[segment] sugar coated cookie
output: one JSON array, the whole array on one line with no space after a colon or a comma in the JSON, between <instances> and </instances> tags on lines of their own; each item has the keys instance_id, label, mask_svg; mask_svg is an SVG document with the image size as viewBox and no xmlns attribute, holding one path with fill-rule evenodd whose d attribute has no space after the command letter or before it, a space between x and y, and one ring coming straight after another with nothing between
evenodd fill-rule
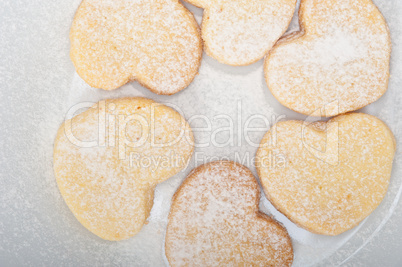
<instances>
[{"instance_id":1,"label":"sugar coated cookie","mask_svg":"<svg viewBox=\"0 0 402 267\"><path fill-rule=\"evenodd\" d=\"M265 136L258 151L256 164L261 183L268 198L274 206L296 224L314 233L329 235L337 235L354 227L370 214L380 204L386 193L390 179L396 144L392 132L382 121L373 116L357 113L352 113L335 117L327 123L320 122L307 125L300 121L286 121L277 123Z\"/></svg>"},{"instance_id":2,"label":"sugar coated cookie","mask_svg":"<svg viewBox=\"0 0 402 267\"><path fill-rule=\"evenodd\" d=\"M251 64L261 59L273 46L286 30L290 23L294 13L296 5L296 0L275 0L271 1L263 0L185 0L188 2L197 6L205 9L203 17L202 28L202 36L207 54L223 63L236 66Z\"/></svg>"},{"instance_id":3,"label":"sugar coated cookie","mask_svg":"<svg viewBox=\"0 0 402 267\"><path fill-rule=\"evenodd\" d=\"M265 67L265 77L269 88L278 101L287 107L302 114L320 116L321 114L328 117L359 109L379 99L387 90L389 75L389 67L391 48L390 34L386 22L380 12L371 0L302 0L299 15L301 31L289 35L280 40L270 52L266 58ZM319 111L329 104L334 102L337 107L323 112Z\"/></svg>"},{"instance_id":4,"label":"sugar coated cookie","mask_svg":"<svg viewBox=\"0 0 402 267\"><path fill-rule=\"evenodd\" d=\"M88 84L94 87L109 90L118 88L130 81L135 80L157 94L171 95L187 87L198 72L202 53L202 44L198 26L192 14L177 0L83 0L75 16L70 33L71 47L71 57L78 73Z\"/></svg>"},{"instance_id":5,"label":"sugar coated cookie","mask_svg":"<svg viewBox=\"0 0 402 267\"><path fill-rule=\"evenodd\" d=\"M60 127L55 141L54 154L54 169L58 185L62 195L68 206L78 220L89 230L103 239L112 240L120 240L128 238L136 234L144 224L152 208L154 187L159 183L176 174L186 166L193 151L193 137L190 127L181 115L173 109L144 98L125 98L121 99L101 101L91 108L67 121Z\"/></svg>"},{"instance_id":6,"label":"sugar coated cookie","mask_svg":"<svg viewBox=\"0 0 402 267\"><path fill-rule=\"evenodd\" d=\"M291 266L293 259L293 251L291 241L285 229L275 221L266 215L258 211L258 204L260 196L258 183L249 169L233 162L225 161L220 161L207 164L197 168L188 176L174 196L167 229L165 248L167 258L171 266Z\"/></svg>"}]
</instances>

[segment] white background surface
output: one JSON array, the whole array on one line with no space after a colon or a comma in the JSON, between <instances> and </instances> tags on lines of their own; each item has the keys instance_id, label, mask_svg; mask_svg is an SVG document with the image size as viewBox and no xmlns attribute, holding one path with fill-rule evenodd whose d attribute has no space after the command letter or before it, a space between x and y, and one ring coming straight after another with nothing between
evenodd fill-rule
<instances>
[{"instance_id":1,"label":"white background surface","mask_svg":"<svg viewBox=\"0 0 402 267\"><path fill-rule=\"evenodd\" d=\"M55 135L69 108L77 103L121 96L145 96L163 103L172 103L180 107L187 118L197 115L204 115L211 120L213 130L226 124L226 120L214 119L217 115L227 115L237 121L240 117L243 123L253 114L260 114L266 117L285 115L289 119L304 119L305 117L283 107L272 97L263 79L262 61L247 67L230 67L218 63L204 54L200 73L187 89L173 96L157 96L133 82L113 92L108 92L90 88L77 76L69 57L69 29L80 0L51 0L33 1L1 0L0 5L0 74L1 100L0 123L0 266L40 265L83 266L105 265L128 266L165 266L163 247L165 230L171 198L183 179L193 167L202 163L193 159L187 169L157 187L154 206L149 221L137 236L125 241L111 242L102 240L88 231L77 221L64 202L57 188L52 167L52 148ZM261 199L260 208L285 224L292 238L295 251L295 266L313 265L380 266L402 266L402 203L400 199L402 187L402 159L401 150L402 126L401 122L402 86L402 0L374 0L388 22L391 31L393 46L390 87L386 95L362 111L378 116L388 124L397 138L398 146L390 188L387 196L378 209L356 228L336 237L327 237L312 234L295 226L274 209L265 198ZM219 148L213 146L195 150L208 161L212 156L225 157L235 160L235 154L255 156L256 148L244 143L244 136L240 136L243 143ZM256 132L249 135L255 143L259 142L265 132ZM200 22L202 10L187 5ZM196 133L198 141L207 140L211 133ZM192 127L204 126L200 121L193 121ZM227 137L223 134L217 137L224 142ZM256 173L252 163L244 162ZM252 126L262 126L256 123Z\"/></svg>"}]
</instances>

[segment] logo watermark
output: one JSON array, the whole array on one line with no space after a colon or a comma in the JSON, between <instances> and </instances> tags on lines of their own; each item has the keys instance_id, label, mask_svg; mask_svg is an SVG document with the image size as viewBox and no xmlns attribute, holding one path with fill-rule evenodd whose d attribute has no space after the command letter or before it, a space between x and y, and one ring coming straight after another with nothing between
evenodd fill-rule
<instances>
[{"instance_id":1,"label":"logo watermark","mask_svg":"<svg viewBox=\"0 0 402 267\"><path fill-rule=\"evenodd\" d=\"M274 115L254 114L244 117L242 110L242 101L238 100L236 114L231 116L227 114L219 114L209 117L202 114L194 114L186 119L179 106L172 104L165 104L153 103L148 106L140 107L133 114L127 114L126 107L118 107L117 101L101 101L97 103L85 102L75 105L68 111L64 127L67 138L74 145L81 148L116 148L119 160L128 160L131 168L150 168L154 170L158 168L165 168L185 165L186 157L173 150L167 154L158 154L158 149L169 148L185 143L195 147L194 160L195 165L199 165L216 160L224 160L224 158L206 156L204 152L197 151L197 149L220 149L250 147L256 150L261 146L266 146L270 148L269 153L262 158L257 158L249 152L236 152L230 155L231 159L248 166L255 165L257 160L260 166L272 168L286 168L289 164L286 155L277 144L278 134L275 125L288 119L285 115ZM328 123L320 121L321 117L308 116L301 124L301 136L294 136L293 138L300 138L304 148L316 158L334 166L339 163L339 125L335 120ZM175 135L173 139L168 140L164 138L170 122L163 111L167 107L172 108L181 115L179 125L175 125ZM89 116L96 116L83 121L74 116L84 109L93 109ZM325 136L325 144L317 147L312 130ZM339 107L339 103L335 101L325 106L320 112L325 116L325 110L335 111ZM269 144L260 144L261 138L269 131L270 133ZM151 155L140 154L144 147L148 151L156 151ZM95 127L97 132L86 135L85 130L93 131ZM317 111L312 114L317 115Z\"/></svg>"}]
</instances>

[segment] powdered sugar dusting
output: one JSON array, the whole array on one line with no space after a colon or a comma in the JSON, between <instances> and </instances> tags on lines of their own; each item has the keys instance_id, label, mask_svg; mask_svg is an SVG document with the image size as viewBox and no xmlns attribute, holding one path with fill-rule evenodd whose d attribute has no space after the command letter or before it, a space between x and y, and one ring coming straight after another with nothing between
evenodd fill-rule
<instances>
[{"instance_id":1,"label":"powdered sugar dusting","mask_svg":"<svg viewBox=\"0 0 402 267\"><path fill-rule=\"evenodd\" d=\"M292 34L279 41L277 46L272 50L266 60L265 73L268 86L275 97L284 105L298 112L309 115L322 108L329 103L336 101L339 103L339 110L327 112L326 116L333 116L361 108L375 101L383 95L387 89L389 74L389 63L391 48L390 38L387 25L381 14L373 4L368 1L339 1L335 2L325 1L319 5L307 0L301 5L301 32Z\"/></svg>"},{"instance_id":2,"label":"powdered sugar dusting","mask_svg":"<svg viewBox=\"0 0 402 267\"><path fill-rule=\"evenodd\" d=\"M261 59L267 53L286 30L292 18L296 5L296 0L277 0L271 1L249 0L237 0L203 1L192 0L188 1L200 5L206 9L203 19L202 30L202 36L205 43L207 53L221 62L232 65L245 65L253 63Z\"/></svg>"},{"instance_id":3,"label":"powdered sugar dusting","mask_svg":"<svg viewBox=\"0 0 402 267\"><path fill-rule=\"evenodd\" d=\"M352 63L357 59L361 58L365 58L369 56L368 46L361 45L361 39L357 38L353 35L350 35L346 33L341 31L335 30L332 35L324 36L313 42L309 45L308 49L316 51L316 57L309 62L309 64L317 64L317 67L325 68L326 72L331 70L329 69L337 66L334 64L344 65Z\"/></svg>"},{"instance_id":4,"label":"powdered sugar dusting","mask_svg":"<svg viewBox=\"0 0 402 267\"><path fill-rule=\"evenodd\" d=\"M336 235L354 227L373 211L379 204L387 192L395 150L395 142L392 134L385 124L373 116L362 114L349 114L337 117L329 122L325 131L305 127L302 122L296 121L279 122L264 138L257 155L260 160L265 159L258 167L259 176L267 196L276 207L293 221L302 227L319 234ZM311 153L309 147L328 153L334 152L337 159L336 164L330 164L322 157L318 158ZM284 166L276 166L268 163L270 154L284 156L285 162ZM334 136L324 134L338 128L338 135ZM332 142L340 151L329 151ZM274 137L276 144L271 143Z\"/></svg>"},{"instance_id":5,"label":"powdered sugar dusting","mask_svg":"<svg viewBox=\"0 0 402 267\"><path fill-rule=\"evenodd\" d=\"M259 191L257 182L251 172L243 166L230 162L214 162L195 169L184 182L174 198L170 215L166 238L166 254L171 266L222 266L255 265L290 266L293 258L293 254L290 240L284 228L268 217L259 213L258 208Z\"/></svg>"},{"instance_id":6,"label":"powdered sugar dusting","mask_svg":"<svg viewBox=\"0 0 402 267\"><path fill-rule=\"evenodd\" d=\"M242 99L243 123L251 114L286 114L288 119L301 119L305 117L285 108L274 99L264 83L261 61L247 67L232 67L220 64L209 57L204 57L200 73L188 89L169 97L156 95L136 83L129 84L120 89L112 91L97 90L84 85L84 81L72 82L76 75L68 54L70 46L68 35L74 15L81 0L60 0L20 1L6 0L0 2L0 28L2 33L0 51L0 79L2 86L1 138L0 211L0 257L4 266L18 265L37 266L43 265L96 266L108 265L129 266L164 266L162 249L171 199L190 167L156 187L154 204L148 222L136 236L127 240L116 242L104 241L88 231L78 222L63 200L57 186L53 171L52 161L54 137L69 108L77 103L87 101L96 102L100 99L133 96L146 96L162 103L173 103L182 108L187 119L198 113L212 119L216 114L226 114L236 119L236 99ZM285 225L291 237L295 254L294 266L377 265L397 265L402 245L400 241L402 214L400 196L402 176L402 158L398 151L387 196L378 208L359 226L336 237L317 235L297 227L274 208L264 196L259 207L270 206L265 212L274 216ZM401 86L402 60L402 33L401 24L402 0L374 0L386 18L391 30L393 45L390 87L384 97L364 109L365 113L374 114L389 124L398 140L402 140L402 111L399 107L402 102ZM234 153L255 155L256 149L243 142L242 146L232 146L225 148L209 147L196 149L210 156L229 157L235 161ZM194 13L198 21L202 20L202 10L185 3L188 9ZM256 143L261 140L263 133L257 132L253 139ZM194 121L192 127L205 126ZM196 138L202 138L203 133L196 133ZM254 171L253 164L244 164Z\"/></svg>"},{"instance_id":7,"label":"powdered sugar dusting","mask_svg":"<svg viewBox=\"0 0 402 267\"><path fill-rule=\"evenodd\" d=\"M202 47L197 24L191 14L176 0L84 0L78 10L73 23L70 35L71 43L71 57L80 76L92 86L104 89L115 89L132 80L136 80L154 92L160 94L173 94L187 87L197 73L201 59Z\"/></svg>"},{"instance_id":8,"label":"powdered sugar dusting","mask_svg":"<svg viewBox=\"0 0 402 267\"><path fill-rule=\"evenodd\" d=\"M125 239L134 235L141 229L150 212L153 202L153 190L157 184L171 177L185 167L193 151L191 130L178 113L165 106L153 107L154 101L142 98L124 98L126 99L109 100L102 104L101 102L85 112L64 123L59 131L55 142L54 159L54 168L59 188L68 206L80 222L91 231L104 239L113 240ZM129 123L122 126L121 121L122 117L132 116ZM103 112L108 115L106 127L102 129ZM170 144L165 146L152 145L152 140L157 143ZM98 137L104 130L105 136L105 142ZM99 140L93 145L82 143L94 140ZM134 143L126 144L125 140L138 140ZM145 124L139 124L140 117L145 120ZM120 145L124 138L124 147ZM140 141L145 137L145 142ZM77 144L77 139L82 144ZM123 157L120 155L123 149ZM185 134L181 135L182 129Z\"/></svg>"}]
</instances>

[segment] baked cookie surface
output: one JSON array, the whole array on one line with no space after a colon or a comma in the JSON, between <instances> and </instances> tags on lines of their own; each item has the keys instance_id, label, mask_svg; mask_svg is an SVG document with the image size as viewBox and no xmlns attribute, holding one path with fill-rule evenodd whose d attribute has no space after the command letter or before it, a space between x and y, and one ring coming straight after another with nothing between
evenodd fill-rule
<instances>
[{"instance_id":1,"label":"baked cookie surface","mask_svg":"<svg viewBox=\"0 0 402 267\"><path fill-rule=\"evenodd\" d=\"M188 2L197 6L205 9L203 17L202 28L202 36L207 54L223 63L236 66L251 64L263 58L267 52L271 49L278 39L284 34L290 23L296 7L296 0L207 0L185 0Z\"/></svg>"},{"instance_id":2,"label":"baked cookie surface","mask_svg":"<svg viewBox=\"0 0 402 267\"><path fill-rule=\"evenodd\" d=\"M293 251L291 241L285 229L278 223L266 215L258 211L259 193L259 187L255 178L249 169L237 163L226 161L217 161L200 166L191 172L174 196L167 229L165 248L167 258L171 266L290 266L293 260Z\"/></svg>"},{"instance_id":3,"label":"baked cookie surface","mask_svg":"<svg viewBox=\"0 0 402 267\"><path fill-rule=\"evenodd\" d=\"M71 47L70 55L78 74L91 86L107 90L115 89L133 80L137 81L141 84L157 94L171 95L187 87L197 74L201 59L202 51L202 43L198 26L192 14L178 0L83 0L75 16L70 33Z\"/></svg>"},{"instance_id":4,"label":"baked cookie surface","mask_svg":"<svg viewBox=\"0 0 402 267\"><path fill-rule=\"evenodd\" d=\"M193 136L190 127L181 115L173 109L144 98L124 98L120 99L102 101L91 108L67 121L60 127L55 141L54 152L54 170L58 186L62 195L68 206L78 220L89 230L103 239L112 240L120 240L128 238L136 234L142 227L148 217L153 204L154 187L159 183L173 176L185 167L193 152Z\"/></svg>"},{"instance_id":5,"label":"baked cookie surface","mask_svg":"<svg viewBox=\"0 0 402 267\"><path fill-rule=\"evenodd\" d=\"M272 93L281 104L297 112L307 115L319 116L322 108L326 105L333 102L337 105L336 109L328 110L324 115L328 117L334 116L359 109L379 99L386 91L388 86L391 43L389 30L385 20L371 0L325 0L321 1L313 0L302 0L299 12L299 18L301 31L293 33L279 40L267 56L265 63L265 76L268 87Z\"/></svg>"},{"instance_id":6,"label":"baked cookie surface","mask_svg":"<svg viewBox=\"0 0 402 267\"><path fill-rule=\"evenodd\" d=\"M387 126L380 120L373 116L359 113L352 113L335 117L327 123L322 122L306 125L299 121L287 121L276 123L264 137L257 153L256 167L266 196L274 206L296 224L314 233L328 235L337 235L346 231L357 225L373 211L379 205L386 194L390 179L396 144L393 134Z\"/></svg>"}]
</instances>

